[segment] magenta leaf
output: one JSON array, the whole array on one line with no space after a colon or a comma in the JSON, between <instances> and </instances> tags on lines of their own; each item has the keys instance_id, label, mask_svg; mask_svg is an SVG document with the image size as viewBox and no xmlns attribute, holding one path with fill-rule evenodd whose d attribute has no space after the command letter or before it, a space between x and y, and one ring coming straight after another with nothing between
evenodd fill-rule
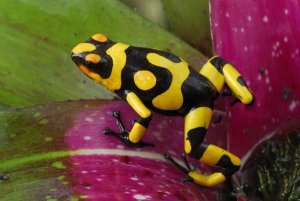
<instances>
[{"instance_id":1,"label":"magenta leaf","mask_svg":"<svg viewBox=\"0 0 300 201\"><path fill-rule=\"evenodd\" d=\"M242 105L237 105L229 109L229 139L230 149L243 155L260 139L275 129L279 125L286 123L300 113L299 103L300 89L299 75L300 77L300 42L299 38L300 28L300 6L298 1L286 1L282 0L274 2L265 0L259 1L246 0L242 2L232 1L234 0L222 1L211 1L211 22L215 52L225 58L236 66L242 74L255 95L256 101L252 107L248 108Z\"/></svg>"},{"instance_id":2,"label":"magenta leaf","mask_svg":"<svg viewBox=\"0 0 300 201\"><path fill-rule=\"evenodd\" d=\"M128 148L115 137L103 135L102 131L106 126L117 131L117 126L115 120L111 115L112 110L119 110L126 127L131 128L132 120L137 117L133 110L123 101L93 100L91 101L81 101L54 103L46 105L40 105L18 109L11 109L0 113L0 177L0 200L117 200L167 200L171 201L184 200L216 200L221 194L220 188L202 188L190 182L181 182L181 178L185 177L184 173L164 158L163 154L168 153L181 162L180 155L183 151L183 119L179 117L164 116L155 114L144 141L154 143L156 147L134 148ZM218 124L213 124L209 135L211 140L221 133L217 131L224 130L224 121ZM202 172L208 172L208 168L198 165Z\"/></svg>"},{"instance_id":3,"label":"magenta leaf","mask_svg":"<svg viewBox=\"0 0 300 201\"><path fill-rule=\"evenodd\" d=\"M256 101L253 106L248 108L242 105L229 106L228 135L228 144L231 151L242 156L245 165L241 170L242 184L253 185L245 191L264 200L295 200L299 191L299 149L294 148L299 146L299 137L292 137L291 135L298 135L300 108L299 104L300 90L300 84L299 80L300 74L300 3L296 1L270 1L266 0L256 1L249 0L239 1L230 0L224 1L211 1L211 23L215 52L234 64L242 74L255 95ZM291 138L296 139L295 143L291 143ZM285 166L280 162L285 161Z\"/></svg>"}]
</instances>

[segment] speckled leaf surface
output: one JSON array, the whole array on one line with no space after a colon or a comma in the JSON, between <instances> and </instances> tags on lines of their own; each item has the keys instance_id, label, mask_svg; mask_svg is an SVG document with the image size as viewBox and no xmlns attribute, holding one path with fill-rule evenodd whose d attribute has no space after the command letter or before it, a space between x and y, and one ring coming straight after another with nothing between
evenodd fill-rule
<instances>
[{"instance_id":1,"label":"speckled leaf surface","mask_svg":"<svg viewBox=\"0 0 300 201\"><path fill-rule=\"evenodd\" d=\"M0 200L6 201L21 200L46 200L50 201L57 200L166 200L174 201L181 200L215 200L219 196L217 188L208 189L199 187L191 183L184 183L179 180L185 175L174 166L164 159L163 154L167 152L177 158L183 151L183 118L164 116L155 114L144 141L154 143L155 147L133 149L125 146L117 139L111 136L102 135L102 131L105 127L109 127L117 131L117 125L110 112L114 110L119 110L126 127L130 128L132 119L136 119L136 115L125 102L116 101L92 100L94 101L81 101L56 103L9 110L0 113L0 175L6 175L10 178L5 181L0 181ZM224 123L212 124L209 134L210 141L220 135L224 129ZM224 141L213 140L218 145L224 145ZM208 171L207 168L199 166L202 171Z\"/></svg>"},{"instance_id":2,"label":"speckled leaf surface","mask_svg":"<svg viewBox=\"0 0 300 201\"><path fill-rule=\"evenodd\" d=\"M299 105L300 91L300 84L299 80L300 72L300 40L299 36L300 30L300 6L299 1L294 0L288 1L283 0L275 1L270 1L266 0L258 1L246 0L242 2L234 0L217 0L211 2L211 19L214 47L217 54L221 55L236 66L242 74L256 97L256 101L254 105L248 108L242 105L237 105L229 108L229 120L228 133L230 149L241 156L248 152L258 141L272 133L280 126L282 126L291 120L299 117L300 109Z\"/></svg>"},{"instance_id":3,"label":"speckled leaf surface","mask_svg":"<svg viewBox=\"0 0 300 201\"><path fill-rule=\"evenodd\" d=\"M112 98L112 94L94 84L80 72L75 67L70 58L70 51L76 44L85 40L92 35L99 32L104 33L114 40L133 45L157 48L174 52L179 56L189 61L194 66L198 66L204 59L203 55L176 37L161 28L157 25L148 21L122 3L116 0L85 0L87 1L75 0L70 1L62 0L52 1L48 0L44 1L36 0L1 0L0 5L0 35L1 39L0 48L0 103L10 105L28 105L36 103L43 103L55 100L60 100L101 97L102 98Z\"/></svg>"}]
</instances>

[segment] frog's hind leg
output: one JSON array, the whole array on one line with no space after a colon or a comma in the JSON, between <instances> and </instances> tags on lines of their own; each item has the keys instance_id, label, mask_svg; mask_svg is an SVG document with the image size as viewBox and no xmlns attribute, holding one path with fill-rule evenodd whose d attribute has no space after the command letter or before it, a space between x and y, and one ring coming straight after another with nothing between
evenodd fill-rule
<instances>
[{"instance_id":1,"label":"frog's hind leg","mask_svg":"<svg viewBox=\"0 0 300 201\"><path fill-rule=\"evenodd\" d=\"M193 157L202 162L208 165L221 167L222 171L207 175L202 174L196 171L189 171L188 174L197 184L208 187L217 185L229 179L230 179L231 175L239 169L240 165L240 159L234 155L227 151L221 148L214 145L207 145L202 142L204 138L210 122L212 114L212 109L209 107L199 107L191 110L185 117L184 140L185 151L189 156Z\"/></svg>"}]
</instances>

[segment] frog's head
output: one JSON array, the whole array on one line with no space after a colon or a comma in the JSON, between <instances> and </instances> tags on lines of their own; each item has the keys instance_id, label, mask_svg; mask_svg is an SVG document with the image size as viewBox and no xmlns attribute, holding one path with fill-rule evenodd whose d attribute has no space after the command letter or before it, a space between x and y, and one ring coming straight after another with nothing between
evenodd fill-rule
<instances>
[{"instance_id":1,"label":"frog's head","mask_svg":"<svg viewBox=\"0 0 300 201\"><path fill-rule=\"evenodd\" d=\"M83 72L89 77L96 81L101 82L102 79L107 78L110 74L112 66L112 61L110 57L106 54L106 50L114 43L108 39L105 35L101 34L96 34L86 41L87 42L80 43L72 49L72 53L71 55L72 59L82 72Z\"/></svg>"}]
</instances>

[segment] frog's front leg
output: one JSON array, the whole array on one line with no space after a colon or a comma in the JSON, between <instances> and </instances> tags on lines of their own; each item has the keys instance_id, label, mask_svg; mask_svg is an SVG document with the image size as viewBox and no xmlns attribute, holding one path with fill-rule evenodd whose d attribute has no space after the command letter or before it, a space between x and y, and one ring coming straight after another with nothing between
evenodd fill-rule
<instances>
[{"instance_id":1,"label":"frog's front leg","mask_svg":"<svg viewBox=\"0 0 300 201\"><path fill-rule=\"evenodd\" d=\"M118 111L114 111L113 114L117 121L118 126L120 130L120 133L117 133L108 128L104 128L104 134L110 134L114 136L119 138L122 142L129 146L138 147L151 146L155 146L152 144L148 143L141 141L141 140L146 132L147 129L151 119L151 112L143 103L134 92L126 92L128 93L124 93L124 98L140 117L138 121L135 121L132 128L129 132L125 129L120 117Z\"/></svg>"}]
</instances>

